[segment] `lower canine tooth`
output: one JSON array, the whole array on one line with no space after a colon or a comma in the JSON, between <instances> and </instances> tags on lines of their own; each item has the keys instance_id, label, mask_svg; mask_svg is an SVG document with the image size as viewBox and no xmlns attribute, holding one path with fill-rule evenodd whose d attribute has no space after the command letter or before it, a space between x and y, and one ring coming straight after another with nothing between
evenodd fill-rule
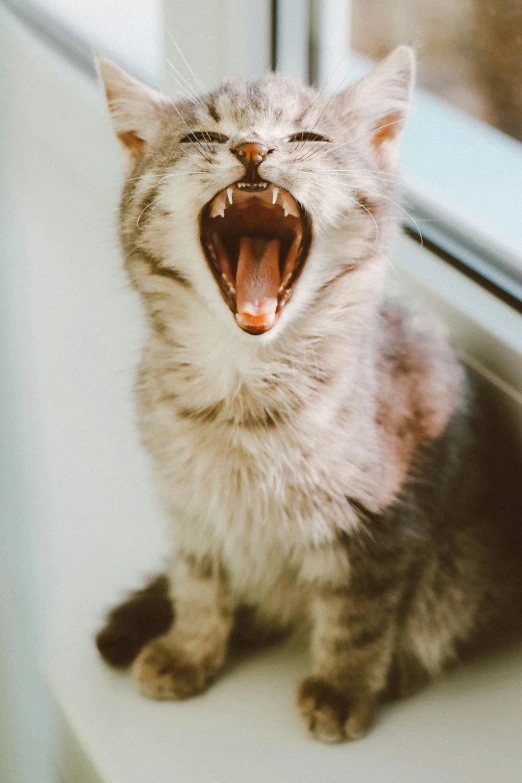
<instances>
[{"instance_id":1,"label":"lower canine tooth","mask_svg":"<svg viewBox=\"0 0 522 783\"><path fill-rule=\"evenodd\" d=\"M212 219L218 216L224 217L226 206L226 197L224 193L221 193L213 200L210 216Z\"/></svg>"},{"instance_id":2,"label":"lower canine tooth","mask_svg":"<svg viewBox=\"0 0 522 783\"><path fill-rule=\"evenodd\" d=\"M283 203L284 215L285 217L289 215L289 214L295 217L298 217L298 214L293 206L288 200L284 199L283 198Z\"/></svg>"}]
</instances>

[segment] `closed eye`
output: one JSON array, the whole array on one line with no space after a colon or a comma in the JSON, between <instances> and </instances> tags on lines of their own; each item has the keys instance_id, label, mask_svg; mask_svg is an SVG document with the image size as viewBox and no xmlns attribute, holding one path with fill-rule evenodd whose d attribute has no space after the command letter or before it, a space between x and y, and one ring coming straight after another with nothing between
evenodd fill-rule
<instances>
[{"instance_id":1,"label":"closed eye","mask_svg":"<svg viewBox=\"0 0 522 783\"><path fill-rule=\"evenodd\" d=\"M207 131L195 131L181 138L180 143L194 143L201 142L224 143L228 141L228 137L223 134Z\"/></svg>"},{"instance_id":2,"label":"closed eye","mask_svg":"<svg viewBox=\"0 0 522 783\"><path fill-rule=\"evenodd\" d=\"M303 131L296 133L289 137L288 142L330 142L331 140L321 135L316 133Z\"/></svg>"}]
</instances>

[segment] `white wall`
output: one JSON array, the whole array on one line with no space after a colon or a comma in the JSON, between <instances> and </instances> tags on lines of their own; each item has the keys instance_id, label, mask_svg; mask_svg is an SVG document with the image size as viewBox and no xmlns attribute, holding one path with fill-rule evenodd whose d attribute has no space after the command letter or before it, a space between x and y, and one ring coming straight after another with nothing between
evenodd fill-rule
<instances>
[{"instance_id":1,"label":"white wall","mask_svg":"<svg viewBox=\"0 0 522 783\"><path fill-rule=\"evenodd\" d=\"M93 50L103 52L115 58L123 65L138 73L149 74L151 81L161 81L163 72L163 0L118 0L114 2L107 0L31 0L31 5L49 15L84 41L91 43ZM27 0L21 0L20 4L22 8Z\"/></svg>"}]
</instances>

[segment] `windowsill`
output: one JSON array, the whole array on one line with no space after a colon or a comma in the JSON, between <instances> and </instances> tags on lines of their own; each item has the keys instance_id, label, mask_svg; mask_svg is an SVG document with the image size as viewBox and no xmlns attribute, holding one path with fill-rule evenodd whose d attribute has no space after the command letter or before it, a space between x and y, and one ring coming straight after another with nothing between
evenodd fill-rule
<instances>
[{"instance_id":1,"label":"windowsill","mask_svg":"<svg viewBox=\"0 0 522 783\"><path fill-rule=\"evenodd\" d=\"M59 64L19 30L5 25L0 29L0 49L16 66L8 119L23 111L39 119L30 137L17 133L17 124L9 119L2 130L12 149L11 169L6 172L25 252L17 260L27 284L22 315L29 331L26 346L32 357L31 401L42 432L38 450L41 493L35 495L39 515L31 522L42 544L43 577L48 587L44 665L51 701L60 717L55 759L64 783L153 783L294 782L350 779L375 783L461 783L522 778L519 736L522 671L522 648L513 648L446 677L412 699L385 709L374 732L362 742L325 748L304 736L293 705L296 682L306 669L306 656L290 647L274 648L243 660L203 696L185 703L153 703L136 694L128 676L105 668L94 649L93 635L107 606L125 589L140 583L140 576L159 567L166 553L164 525L149 478L147 461L138 444L130 392L142 332L140 310L124 280L113 226L117 196L116 146L96 88ZM435 301L451 323L458 344L498 377L501 389L522 388L521 317L459 274L405 239L398 252L404 282Z\"/></svg>"}]
</instances>

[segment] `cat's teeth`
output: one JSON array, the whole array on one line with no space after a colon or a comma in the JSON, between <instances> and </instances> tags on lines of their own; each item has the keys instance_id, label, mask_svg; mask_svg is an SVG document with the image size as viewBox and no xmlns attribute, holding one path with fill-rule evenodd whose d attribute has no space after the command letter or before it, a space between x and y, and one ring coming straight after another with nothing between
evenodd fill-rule
<instances>
[{"instance_id":1,"label":"cat's teeth","mask_svg":"<svg viewBox=\"0 0 522 783\"><path fill-rule=\"evenodd\" d=\"M212 218L219 216L224 217L225 213L226 205L226 197L224 193L222 193L213 200L210 216Z\"/></svg>"},{"instance_id":2,"label":"cat's teeth","mask_svg":"<svg viewBox=\"0 0 522 783\"><path fill-rule=\"evenodd\" d=\"M275 187L273 187L272 192L272 204L275 204L277 200L279 192L279 188Z\"/></svg>"},{"instance_id":3,"label":"cat's teeth","mask_svg":"<svg viewBox=\"0 0 522 783\"><path fill-rule=\"evenodd\" d=\"M228 187L226 193L227 191L228 200L230 204L233 204L233 193L232 188Z\"/></svg>"},{"instance_id":4,"label":"cat's teeth","mask_svg":"<svg viewBox=\"0 0 522 783\"><path fill-rule=\"evenodd\" d=\"M284 216L286 217L289 215L293 215L291 216L297 217L299 216L292 204L287 200L288 199L283 198L283 204Z\"/></svg>"},{"instance_id":5,"label":"cat's teeth","mask_svg":"<svg viewBox=\"0 0 522 783\"><path fill-rule=\"evenodd\" d=\"M228 288L230 292L234 294L236 293L235 289L233 285L227 276L224 272L222 272L221 276Z\"/></svg>"},{"instance_id":6,"label":"cat's teeth","mask_svg":"<svg viewBox=\"0 0 522 783\"><path fill-rule=\"evenodd\" d=\"M283 280L278 290L280 294L285 288L286 288L289 282L292 275L292 273L288 273Z\"/></svg>"},{"instance_id":7,"label":"cat's teeth","mask_svg":"<svg viewBox=\"0 0 522 783\"><path fill-rule=\"evenodd\" d=\"M282 281L278 290L278 293L282 293L288 285L292 276L292 271L286 274Z\"/></svg>"},{"instance_id":8,"label":"cat's teeth","mask_svg":"<svg viewBox=\"0 0 522 783\"><path fill-rule=\"evenodd\" d=\"M258 189L266 189L268 185L268 183L258 182L250 183L244 182L240 182L236 184L239 189L243 189L247 187L252 187Z\"/></svg>"}]
</instances>

